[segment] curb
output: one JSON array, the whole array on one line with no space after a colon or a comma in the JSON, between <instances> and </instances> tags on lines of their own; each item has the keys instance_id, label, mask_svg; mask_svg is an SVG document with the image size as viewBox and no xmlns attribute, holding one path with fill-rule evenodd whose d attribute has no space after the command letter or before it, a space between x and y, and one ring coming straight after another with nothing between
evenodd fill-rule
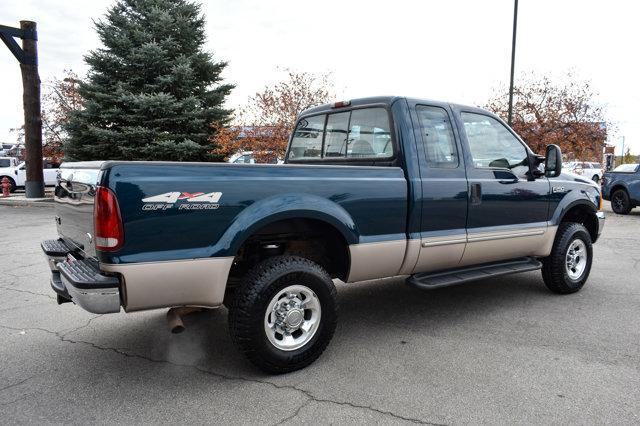
<instances>
[{"instance_id":1,"label":"curb","mask_svg":"<svg viewBox=\"0 0 640 426\"><path fill-rule=\"evenodd\" d=\"M0 198L0 206L28 207L53 207L53 198L36 199L32 200L24 198Z\"/></svg>"}]
</instances>

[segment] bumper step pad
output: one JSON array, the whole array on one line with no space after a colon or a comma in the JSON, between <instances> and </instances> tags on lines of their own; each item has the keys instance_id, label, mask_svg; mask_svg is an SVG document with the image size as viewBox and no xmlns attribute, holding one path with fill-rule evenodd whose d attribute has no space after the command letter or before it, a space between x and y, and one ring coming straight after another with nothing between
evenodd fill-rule
<instances>
[{"instance_id":1,"label":"bumper step pad","mask_svg":"<svg viewBox=\"0 0 640 426\"><path fill-rule=\"evenodd\" d=\"M57 267L59 271L62 284L75 304L92 313L100 314L109 313L115 313L120 311L121 304L119 287L121 286L117 277L102 275L98 267L97 262L87 259L82 260L71 260L57 263Z\"/></svg>"},{"instance_id":2,"label":"bumper step pad","mask_svg":"<svg viewBox=\"0 0 640 426\"><path fill-rule=\"evenodd\" d=\"M63 241L58 239L59 240L46 240L41 243L41 247L44 252L47 256L58 257L63 257L72 251Z\"/></svg>"},{"instance_id":3,"label":"bumper step pad","mask_svg":"<svg viewBox=\"0 0 640 426\"><path fill-rule=\"evenodd\" d=\"M422 273L416 274L408 278L406 282L410 286L422 289L434 289L492 277L541 269L542 264L539 260L527 257L503 262L498 262L477 266L436 273Z\"/></svg>"},{"instance_id":4,"label":"bumper step pad","mask_svg":"<svg viewBox=\"0 0 640 426\"><path fill-rule=\"evenodd\" d=\"M97 263L90 260L75 260L58 263L58 268L62 276L72 283L74 287L85 289L107 288L118 287L120 281L115 277L102 275L98 267Z\"/></svg>"}]
</instances>

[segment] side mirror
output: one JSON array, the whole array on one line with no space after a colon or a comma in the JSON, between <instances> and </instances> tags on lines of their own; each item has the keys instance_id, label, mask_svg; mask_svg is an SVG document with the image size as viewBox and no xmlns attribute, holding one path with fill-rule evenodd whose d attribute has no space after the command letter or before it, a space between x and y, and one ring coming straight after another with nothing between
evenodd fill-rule
<instances>
[{"instance_id":1,"label":"side mirror","mask_svg":"<svg viewBox=\"0 0 640 426\"><path fill-rule=\"evenodd\" d=\"M552 144L547 146L546 150L545 159L545 175L548 177L556 177L560 175L562 168L562 156L560 148L556 144Z\"/></svg>"}]
</instances>

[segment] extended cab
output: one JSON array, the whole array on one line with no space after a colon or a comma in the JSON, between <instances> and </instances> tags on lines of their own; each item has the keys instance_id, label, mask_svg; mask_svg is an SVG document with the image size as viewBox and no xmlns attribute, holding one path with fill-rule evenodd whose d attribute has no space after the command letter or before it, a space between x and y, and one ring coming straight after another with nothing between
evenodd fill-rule
<instances>
[{"instance_id":1,"label":"extended cab","mask_svg":"<svg viewBox=\"0 0 640 426\"><path fill-rule=\"evenodd\" d=\"M349 283L394 276L407 276L406 284L426 290L499 275L542 269L543 282L555 293L571 293L581 289L588 277L592 261L592 244L598 239L604 224L599 187L587 179L561 174L561 156L558 146L549 146L545 157L534 154L501 119L482 109L433 101L395 97L376 97L320 106L302 112L291 137L284 165L142 162L64 163L55 192L58 238L41 243L52 271L51 284L60 302L71 301L93 313L126 312L172 307L217 307L225 304L229 309L230 334L239 349L255 364L270 373L297 370L316 360L329 342L336 326L336 291L333 278Z\"/></svg>"}]
</instances>

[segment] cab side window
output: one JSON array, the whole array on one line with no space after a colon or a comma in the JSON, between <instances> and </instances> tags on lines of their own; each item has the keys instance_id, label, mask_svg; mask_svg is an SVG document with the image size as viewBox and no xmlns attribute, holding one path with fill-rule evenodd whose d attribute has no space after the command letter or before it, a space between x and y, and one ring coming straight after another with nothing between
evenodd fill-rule
<instances>
[{"instance_id":1,"label":"cab side window","mask_svg":"<svg viewBox=\"0 0 640 426\"><path fill-rule=\"evenodd\" d=\"M349 125L347 158L389 158L393 156L393 146L391 142L391 134L388 113L384 108L366 108L352 110Z\"/></svg>"},{"instance_id":2,"label":"cab side window","mask_svg":"<svg viewBox=\"0 0 640 426\"><path fill-rule=\"evenodd\" d=\"M443 108L427 106L417 106L416 110L419 120L427 163L430 167L443 168L457 168L459 163L458 153L450 119L447 113Z\"/></svg>"},{"instance_id":3,"label":"cab side window","mask_svg":"<svg viewBox=\"0 0 640 426\"><path fill-rule=\"evenodd\" d=\"M317 159L321 158L324 133L324 127L326 115L322 114L301 119L298 123L296 127L292 138L289 157L294 160Z\"/></svg>"},{"instance_id":4,"label":"cab side window","mask_svg":"<svg viewBox=\"0 0 640 426\"><path fill-rule=\"evenodd\" d=\"M529 171L528 164L528 153L524 146L504 125L492 117L480 114L462 112L461 116L473 161L474 166L478 168L507 168L519 176L523 176Z\"/></svg>"}]
</instances>

